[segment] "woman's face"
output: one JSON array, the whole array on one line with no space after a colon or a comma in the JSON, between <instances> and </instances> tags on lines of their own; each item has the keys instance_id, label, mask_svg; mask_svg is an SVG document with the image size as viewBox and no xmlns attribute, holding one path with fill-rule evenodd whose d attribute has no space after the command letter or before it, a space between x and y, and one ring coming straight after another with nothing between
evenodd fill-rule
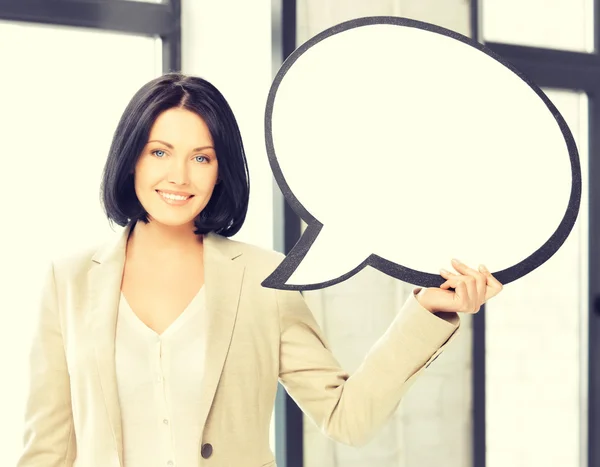
<instances>
[{"instance_id":1,"label":"woman's face","mask_svg":"<svg viewBox=\"0 0 600 467\"><path fill-rule=\"evenodd\" d=\"M165 111L158 116L150 132L148 142L142 151L134 169L134 183L136 195L152 221L171 226L193 225L193 221L209 202L218 178L218 163L211 134L203 119L193 112L179 108L173 108Z\"/></svg>"}]
</instances>

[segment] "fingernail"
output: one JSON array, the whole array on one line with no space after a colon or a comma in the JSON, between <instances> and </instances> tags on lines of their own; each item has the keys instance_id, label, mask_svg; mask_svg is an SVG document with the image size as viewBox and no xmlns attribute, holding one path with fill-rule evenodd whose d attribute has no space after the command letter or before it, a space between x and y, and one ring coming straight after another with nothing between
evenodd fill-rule
<instances>
[{"instance_id":1,"label":"fingernail","mask_svg":"<svg viewBox=\"0 0 600 467\"><path fill-rule=\"evenodd\" d=\"M458 264L462 264L462 262L455 258L451 261L458 263Z\"/></svg>"},{"instance_id":2,"label":"fingernail","mask_svg":"<svg viewBox=\"0 0 600 467\"><path fill-rule=\"evenodd\" d=\"M479 268L480 272L485 273L489 272L488 271L487 269L484 265L480 265Z\"/></svg>"},{"instance_id":3,"label":"fingernail","mask_svg":"<svg viewBox=\"0 0 600 467\"><path fill-rule=\"evenodd\" d=\"M442 268L441 270L440 268L440 273L443 274L449 274L449 271L446 270Z\"/></svg>"}]
</instances>

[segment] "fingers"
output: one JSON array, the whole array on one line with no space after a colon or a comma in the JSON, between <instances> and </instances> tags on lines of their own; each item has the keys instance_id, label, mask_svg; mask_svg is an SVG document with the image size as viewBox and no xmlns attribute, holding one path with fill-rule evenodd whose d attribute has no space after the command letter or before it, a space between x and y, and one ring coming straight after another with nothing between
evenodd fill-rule
<instances>
[{"instance_id":1,"label":"fingers","mask_svg":"<svg viewBox=\"0 0 600 467\"><path fill-rule=\"evenodd\" d=\"M453 260L452 263L458 274L452 273L443 269L439 272L446 281L438 288L445 290L452 288L455 290L454 295L455 304L460 311L468 313L476 313L485 302L497 294L502 290L503 286L489 271L485 266L481 265L478 272L457 260Z\"/></svg>"},{"instance_id":2,"label":"fingers","mask_svg":"<svg viewBox=\"0 0 600 467\"><path fill-rule=\"evenodd\" d=\"M440 286L440 289L454 288L452 309L458 312L469 313L476 313L480 308L480 304L477 299L477 292L474 277L456 275L442 269L443 276L448 276L446 282Z\"/></svg>"},{"instance_id":3,"label":"fingers","mask_svg":"<svg viewBox=\"0 0 600 467\"><path fill-rule=\"evenodd\" d=\"M487 283L487 287L485 299L486 301L495 296L503 290L503 284L498 281L484 265L480 265L479 269L486 278Z\"/></svg>"},{"instance_id":4,"label":"fingers","mask_svg":"<svg viewBox=\"0 0 600 467\"><path fill-rule=\"evenodd\" d=\"M472 277L475 282L475 286L477 295L474 297L480 305L485 301L486 291L487 282L486 277L482 272L474 270L463 263L456 259L453 259L452 262L453 267L460 273L467 276Z\"/></svg>"}]
</instances>

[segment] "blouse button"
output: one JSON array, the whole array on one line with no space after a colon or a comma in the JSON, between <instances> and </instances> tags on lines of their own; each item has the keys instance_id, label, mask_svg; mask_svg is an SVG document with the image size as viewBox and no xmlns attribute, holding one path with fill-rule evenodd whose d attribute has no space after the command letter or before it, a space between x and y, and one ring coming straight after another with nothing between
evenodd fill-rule
<instances>
[{"instance_id":1,"label":"blouse button","mask_svg":"<svg viewBox=\"0 0 600 467\"><path fill-rule=\"evenodd\" d=\"M202 457L206 459L207 459L212 455L213 449L212 445L209 443L205 443L207 444L202 445L201 452Z\"/></svg>"}]
</instances>

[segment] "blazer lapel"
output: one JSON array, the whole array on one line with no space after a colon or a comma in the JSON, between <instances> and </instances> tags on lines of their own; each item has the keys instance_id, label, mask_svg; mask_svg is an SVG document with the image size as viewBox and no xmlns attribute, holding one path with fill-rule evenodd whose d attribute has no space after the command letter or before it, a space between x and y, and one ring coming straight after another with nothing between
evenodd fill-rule
<instances>
[{"instance_id":1,"label":"blazer lapel","mask_svg":"<svg viewBox=\"0 0 600 467\"><path fill-rule=\"evenodd\" d=\"M200 425L204 427L213 402L230 344L237 314L245 267L242 261L235 261L242 253L240 245L216 234L211 233L204 236L204 266L207 324L204 336L205 345L204 362L205 371L201 392ZM115 343L117 316L126 254L127 239L133 225L128 225L116 240L108 243L96 253L92 259L94 263L88 274L88 288L92 318L92 329L96 352L96 358L101 386L121 465L123 465L123 440L115 361Z\"/></svg>"},{"instance_id":2,"label":"blazer lapel","mask_svg":"<svg viewBox=\"0 0 600 467\"><path fill-rule=\"evenodd\" d=\"M117 447L120 462L123 466L123 447L121 418L116 377L115 352L116 323L124 268L127 239L132 225L128 225L116 240L108 243L93 256L94 264L88 273L89 279L88 284L92 318L92 334L95 345L97 366L108 415Z\"/></svg>"},{"instance_id":3,"label":"blazer lapel","mask_svg":"<svg viewBox=\"0 0 600 467\"><path fill-rule=\"evenodd\" d=\"M242 254L238 244L227 239L211 233L204 237L204 256L207 321L205 336L204 375L202 386L200 409L200 425L204 428L213 401L229 348L237 315L245 267L242 261L235 261Z\"/></svg>"}]
</instances>

